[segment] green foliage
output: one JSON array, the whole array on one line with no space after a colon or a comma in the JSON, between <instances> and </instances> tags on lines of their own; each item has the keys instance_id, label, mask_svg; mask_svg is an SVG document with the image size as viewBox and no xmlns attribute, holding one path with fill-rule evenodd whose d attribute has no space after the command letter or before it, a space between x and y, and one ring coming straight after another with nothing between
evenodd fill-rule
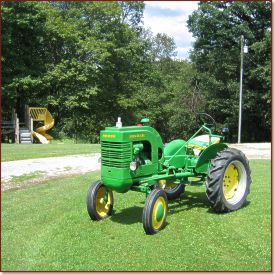
<instances>
[{"instance_id":1,"label":"green foliage","mask_svg":"<svg viewBox=\"0 0 275 275\"><path fill-rule=\"evenodd\" d=\"M100 222L91 221L87 213L85 202L87 191L91 183L99 178L99 173L95 173L56 180L30 187L2 193L2 271L20 270L31 271L40 270L55 271L59 270L70 271L98 270L151 271L253 271L271 271L271 236L270 225L271 219L270 182L270 161L260 161L251 161L252 177L251 193L248 197L248 203L240 210L222 215L214 213L210 210L203 187L188 187L180 200L170 202L167 219L168 224L162 231L155 235L149 236L144 233L142 222L142 212L145 200L144 194L133 192L124 194L114 193L114 213L112 217ZM165 261L162 255L174 255Z\"/></svg>"},{"instance_id":2,"label":"green foliage","mask_svg":"<svg viewBox=\"0 0 275 275\"><path fill-rule=\"evenodd\" d=\"M196 40L192 54L192 61L194 62L199 73L200 87L204 90L207 104L206 110L214 115L218 122L227 124L233 133L233 139L236 140L238 120L239 86L240 64L240 36L243 34L249 46L249 53L244 55L244 78L243 89L244 93L243 102L243 141L259 141L270 140L270 89L271 85L270 62L271 60L270 53L270 21L271 9L270 2L201 2L197 11L193 12L188 21L188 26Z\"/></svg>"},{"instance_id":3,"label":"green foliage","mask_svg":"<svg viewBox=\"0 0 275 275\"><path fill-rule=\"evenodd\" d=\"M155 59L170 59L172 55L173 56L177 56L176 55L175 51L176 47L174 40L167 35L165 34L158 33L153 39L152 44L153 44L152 51Z\"/></svg>"},{"instance_id":4,"label":"green foliage","mask_svg":"<svg viewBox=\"0 0 275 275\"><path fill-rule=\"evenodd\" d=\"M44 38L46 34L44 27L46 20L46 15L40 7L38 3L30 2L28 4L24 4L17 2L2 2L2 32L3 36L2 45L3 50L2 54L3 92L3 98L4 114L8 111L6 106L16 106L16 98L18 103L27 100L27 98L31 96L31 91L27 92L26 88L30 86L34 88L38 86L39 82L39 75L45 70L44 63L45 59L44 48Z\"/></svg>"},{"instance_id":5,"label":"green foliage","mask_svg":"<svg viewBox=\"0 0 275 275\"><path fill-rule=\"evenodd\" d=\"M150 118L151 125L157 129L161 134L165 143L175 138L188 138L194 130L198 126L195 121L195 113L201 110L204 103L197 99L199 91L196 90L194 76L195 72L192 65L186 61L173 61L172 59L164 57L155 62L151 76L151 82L146 83L147 86L151 86L149 90L141 90L136 96L136 103L139 111L137 117L140 118L145 116ZM157 82L153 82L156 78Z\"/></svg>"},{"instance_id":6,"label":"green foliage","mask_svg":"<svg viewBox=\"0 0 275 275\"><path fill-rule=\"evenodd\" d=\"M141 19L144 3L110 3L96 2L84 3L38 3L27 2L23 3L3 3L3 21L4 49L3 55L4 63L4 100L13 104L5 106L15 106L16 97L21 97L17 102L21 108L25 104L34 105L40 105L48 107L56 119L57 127L73 134L79 130L77 124L81 128L80 135L88 137L98 133L101 128L125 110L119 103L121 98L131 96L132 90L130 86L134 86L139 77L138 73L143 71L141 67L143 48L142 41L139 41L138 32L132 29ZM13 46L18 36L24 41L19 40L15 50L19 50L18 56L12 55L8 49ZM16 68L21 74L10 74L11 68L5 67L5 63L18 65ZM36 55L41 46L37 42L43 41L42 45L44 56ZM33 36L31 47L22 50L22 45L29 44ZM92 119L92 124L97 125L96 129L89 127ZM29 63L24 62L25 57L29 57ZM28 65L32 70L25 70ZM128 20L131 26L124 22ZM24 21L23 29L18 28L23 24ZM40 38L41 29L43 32Z\"/></svg>"},{"instance_id":7,"label":"green foliage","mask_svg":"<svg viewBox=\"0 0 275 275\"><path fill-rule=\"evenodd\" d=\"M56 138L68 137L76 140L94 143L98 142L100 130L115 123L120 115L124 125L132 125L145 116L149 117L153 126L158 129L165 142L175 138L188 138L198 126L195 121L195 113L199 111L207 111L217 119L219 128L228 126L233 134L232 142L236 137L238 117L239 65L239 36L244 33L250 47L249 54L245 56L244 93L244 122L243 141L269 140L270 112L270 47L271 39L270 34L269 3L263 2L207 2L199 4L199 9L190 16L188 24L196 40L191 58L192 62L176 60L175 42L165 34L153 35L151 31L144 28L142 22L144 2L96 2L2 2L3 76L2 118L10 121L11 109L15 107L22 123L24 105L47 107L55 119L55 127L52 131Z\"/></svg>"}]
</instances>

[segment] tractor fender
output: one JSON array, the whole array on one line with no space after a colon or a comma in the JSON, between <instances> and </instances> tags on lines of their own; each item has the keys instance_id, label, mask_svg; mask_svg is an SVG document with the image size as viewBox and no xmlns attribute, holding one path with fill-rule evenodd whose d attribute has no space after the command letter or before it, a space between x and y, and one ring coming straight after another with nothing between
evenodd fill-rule
<instances>
[{"instance_id":1,"label":"tractor fender","mask_svg":"<svg viewBox=\"0 0 275 275\"><path fill-rule=\"evenodd\" d=\"M211 162L211 160L215 158L219 152L223 150L228 147L226 144L222 143L217 143L219 144L213 144L206 148L201 154L198 160L196 165L195 170L198 173L202 173L207 174L210 162Z\"/></svg>"}]
</instances>

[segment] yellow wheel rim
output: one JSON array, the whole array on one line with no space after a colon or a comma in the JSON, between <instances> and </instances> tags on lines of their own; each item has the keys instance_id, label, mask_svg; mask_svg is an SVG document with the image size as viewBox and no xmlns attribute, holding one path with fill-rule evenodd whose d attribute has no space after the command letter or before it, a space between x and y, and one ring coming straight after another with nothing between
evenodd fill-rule
<instances>
[{"instance_id":1,"label":"yellow wheel rim","mask_svg":"<svg viewBox=\"0 0 275 275\"><path fill-rule=\"evenodd\" d=\"M165 199L161 196L159 197L158 197L154 205L152 213L152 225L154 229L158 230L162 225L164 221L166 214L167 210L166 203Z\"/></svg>"},{"instance_id":2,"label":"yellow wheel rim","mask_svg":"<svg viewBox=\"0 0 275 275\"><path fill-rule=\"evenodd\" d=\"M109 212L111 205L111 199L110 192L103 186L101 186L97 191L95 199L96 211L100 217L104 218L105 217L109 214Z\"/></svg>"},{"instance_id":3,"label":"yellow wheel rim","mask_svg":"<svg viewBox=\"0 0 275 275\"><path fill-rule=\"evenodd\" d=\"M239 182L239 173L237 168L232 162L227 168L224 175L223 184L223 191L225 199L228 200L234 197L235 194L238 188Z\"/></svg>"},{"instance_id":4,"label":"yellow wheel rim","mask_svg":"<svg viewBox=\"0 0 275 275\"><path fill-rule=\"evenodd\" d=\"M166 181L168 180L159 180L159 186L163 189L172 189L176 187L178 185L173 183Z\"/></svg>"}]
</instances>

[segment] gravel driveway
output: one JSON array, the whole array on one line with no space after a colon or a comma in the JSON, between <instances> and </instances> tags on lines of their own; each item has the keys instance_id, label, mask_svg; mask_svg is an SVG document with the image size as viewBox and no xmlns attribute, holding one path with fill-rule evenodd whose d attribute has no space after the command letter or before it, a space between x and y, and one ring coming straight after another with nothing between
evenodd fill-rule
<instances>
[{"instance_id":1,"label":"gravel driveway","mask_svg":"<svg viewBox=\"0 0 275 275\"><path fill-rule=\"evenodd\" d=\"M44 158L12 161L1 162L1 190L3 191L41 182L46 180L70 175L81 174L98 170L100 169L100 161L99 163L100 154L91 154L87 155L81 155L58 157ZM246 144L231 144L230 147L238 148L244 152L248 159L271 159L271 143L248 143Z\"/></svg>"},{"instance_id":2,"label":"gravel driveway","mask_svg":"<svg viewBox=\"0 0 275 275\"><path fill-rule=\"evenodd\" d=\"M271 143L243 143L241 144L230 144L230 147L236 148L240 150L245 154L248 159L271 159Z\"/></svg>"},{"instance_id":3,"label":"gravel driveway","mask_svg":"<svg viewBox=\"0 0 275 275\"><path fill-rule=\"evenodd\" d=\"M100 161L99 163L100 154L90 154L88 155L79 155L59 157L42 158L25 160L7 161L1 163L1 190L4 191L10 189L18 188L22 186L33 184L46 180L61 177L67 176L68 175L81 174L94 171L100 169Z\"/></svg>"}]
</instances>

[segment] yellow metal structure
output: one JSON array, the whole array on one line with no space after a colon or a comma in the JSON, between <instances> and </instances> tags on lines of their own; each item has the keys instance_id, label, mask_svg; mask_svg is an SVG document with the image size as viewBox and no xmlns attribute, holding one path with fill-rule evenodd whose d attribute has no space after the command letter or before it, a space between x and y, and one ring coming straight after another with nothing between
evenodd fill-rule
<instances>
[{"instance_id":1,"label":"yellow metal structure","mask_svg":"<svg viewBox=\"0 0 275 275\"><path fill-rule=\"evenodd\" d=\"M99 188L96 194L95 202L96 206L96 211L101 218L103 218L107 217L111 206L111 199L110 192L108 192L106 188L102 186L102 187ZM104 197L105 197L106 192L108 193L107 200L107 202Z\"/></svg>"},{"instance_id":2,"label":"yellow metal structure","mask_svg":"<svg viewBox=\"0 0 275 275\"><path fill-rule=\"evenodd\" d=\"M231 163L227 168L224 175L223 185L223 189L224 195L226 199L227 200L231 199L235 194L238 188L239 182L239 175L238 170L235 166L235 165Z\"/></svg>"},{"instance_id":3,"label":"yellow metal structure","mask_svg":"<svg viewBox=\"0 0 275 275\"><path fill-rule=\"evenodd\" d=\"M48 108L33 107L29 107L29 112L30 116L33 120L34 121L43 121L44 123L44 125L40 127L39 127L32 132L33 136L37 137L41 143L46 144L50 142L48 141L53 139L54 138L45 132L50 129L54 126L54 119L51 114L47 109Z\"/></svg>"}]
</instances>

